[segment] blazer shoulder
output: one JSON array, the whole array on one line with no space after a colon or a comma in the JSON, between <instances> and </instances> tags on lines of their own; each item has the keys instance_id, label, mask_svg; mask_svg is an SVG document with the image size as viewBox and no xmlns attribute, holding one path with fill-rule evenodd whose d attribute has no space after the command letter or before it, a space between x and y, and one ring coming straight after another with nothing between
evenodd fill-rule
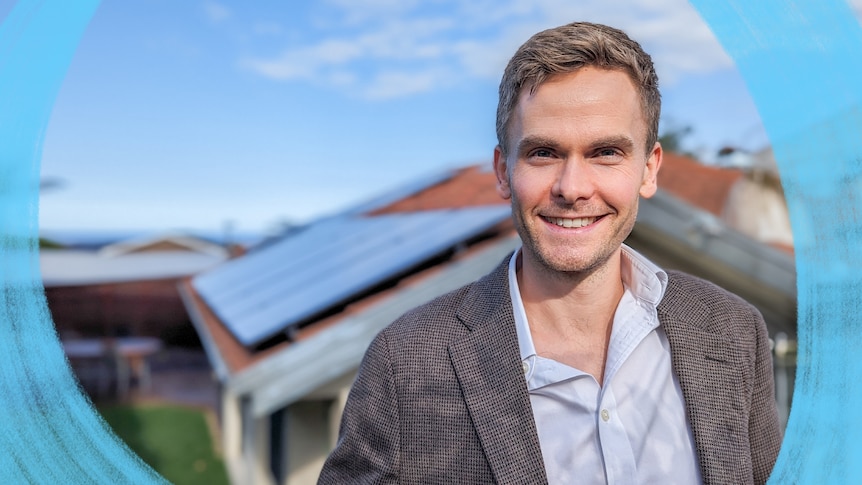
<instances>
[{"instance_id":1,"label":"blazer shoulder","mask_svg":"<svg viewBox=\"0 0 862 485\"><path fill-rule=\"evenodd\" d=\"M659 306L659 315L672 316L690 322L700 322L702 327L728 334L751 334L752 328L764 324L762 315L756 307L737 295L711 282L683 272L670 270L668 274L668 285L663 299Z\"/></svg>"},{"instance_id":2,"label":"blazer shoulder","mask_svg":"<svg viewBox=\"0 0 862 485\"><path fill-rule=\"evenodd\" d=\"M689 301L696 300L709 307L737 307L746 311L756 309L753 305L741 297L707 280L677 270L668 270L668 285L665 295L665 299L674 302L685 300Z\"/></svg>"},{"instance_id":3,"label":"blazer shoulder","mask_svg":"<svg viewBox=\"0 0 862 485\"><path fill-rule=\"evenodd\" d=\"M441 320L450 320L454 318L466 295L476 282L462 286L462 287L439 296L408 311L399 317L386 328L395 331L406 331L416 326L423 326L429 322L438 322Z\"/></svg>"}]
</instances>

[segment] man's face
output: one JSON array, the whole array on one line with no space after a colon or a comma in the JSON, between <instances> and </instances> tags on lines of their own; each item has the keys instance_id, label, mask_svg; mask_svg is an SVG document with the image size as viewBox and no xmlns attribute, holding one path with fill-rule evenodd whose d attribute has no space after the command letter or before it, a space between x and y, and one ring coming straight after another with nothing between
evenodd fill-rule
<instances>
[{"instance_id":1,"label":"man's face","mask_svg":"<svg viewBox=\"0 0 862 485\"><path fill-rule=\"evenodd\" d=\"M536 88L531 95L528 87L521 92L508 126L509 144L505 158L499 147L495 150L494 162L498 193L505 198L511 198L515 224L523 243L524 264L538 264L539 268L557 273L587 273L599 268L619 252L621 244L630 233L635 223L639 196L650 197L656 192L656 178L662 154L660 145L645 149L646 127L638 94L628 75L621 71L584 67L572 73L555 75Z\"/></svg>"}]
</instances>

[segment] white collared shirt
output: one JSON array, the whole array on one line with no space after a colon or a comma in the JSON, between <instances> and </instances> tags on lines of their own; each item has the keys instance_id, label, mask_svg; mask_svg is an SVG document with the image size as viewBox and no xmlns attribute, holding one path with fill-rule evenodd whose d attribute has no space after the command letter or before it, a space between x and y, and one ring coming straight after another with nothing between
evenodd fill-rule
<instances>
[{"instance_id":1,"label":"white collared shirt","mask_svg":"<svg viewBox=\"0 0 862 485\"><path fill-rule=\"evenodd\" d=\"M656 308L664 294L668 274L632 249L623 245L621 267L625 290L614 316L604 373L604 386L599 385L593 376L572 367L536 354L517 280L516 263L520 249L511 258L508 275L521 356L549 484L698 484L701 480L696 451L679 382L672 370L669 342L659 323Z\"/></svg>"}]
</instances>

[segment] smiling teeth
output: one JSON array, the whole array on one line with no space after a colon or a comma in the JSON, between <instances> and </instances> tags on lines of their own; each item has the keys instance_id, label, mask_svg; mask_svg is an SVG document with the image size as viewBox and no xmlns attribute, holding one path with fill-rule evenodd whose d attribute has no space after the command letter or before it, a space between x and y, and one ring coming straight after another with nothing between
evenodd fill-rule
<instances>
[{"instance_id":1,"label":"smiling teeth","mask_svg":"<svg viewBox=\"0 0 862 485\"><path fill-rule=\"evenodd\" d=\"M586 226L595 222L597 218L594 217L590 218L577 218L573 219L569 218L548 218L549 221L558 226L568 228L578 228Z\"/></svg>"}]
</instances>

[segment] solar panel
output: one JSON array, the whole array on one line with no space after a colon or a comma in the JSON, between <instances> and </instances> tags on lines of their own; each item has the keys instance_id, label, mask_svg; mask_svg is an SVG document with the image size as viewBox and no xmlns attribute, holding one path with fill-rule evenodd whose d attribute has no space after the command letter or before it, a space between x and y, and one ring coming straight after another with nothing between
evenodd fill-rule
<instances>
[{"instance_id":1,"label":"solar panel","mask_svg":"<svg viewBox=\"0 0 862 485\"><path fill-rule=\"evenodd\" d=\"M501 205L459 209L390 214L373 217L341 216L323 220L293 236L195 277L192 282L197 291L241 343L248 346L258 344L297 323L329 309L380 284L406 270L439 255L509 217L510 207Z\"/></svg>"}]
</instances>

